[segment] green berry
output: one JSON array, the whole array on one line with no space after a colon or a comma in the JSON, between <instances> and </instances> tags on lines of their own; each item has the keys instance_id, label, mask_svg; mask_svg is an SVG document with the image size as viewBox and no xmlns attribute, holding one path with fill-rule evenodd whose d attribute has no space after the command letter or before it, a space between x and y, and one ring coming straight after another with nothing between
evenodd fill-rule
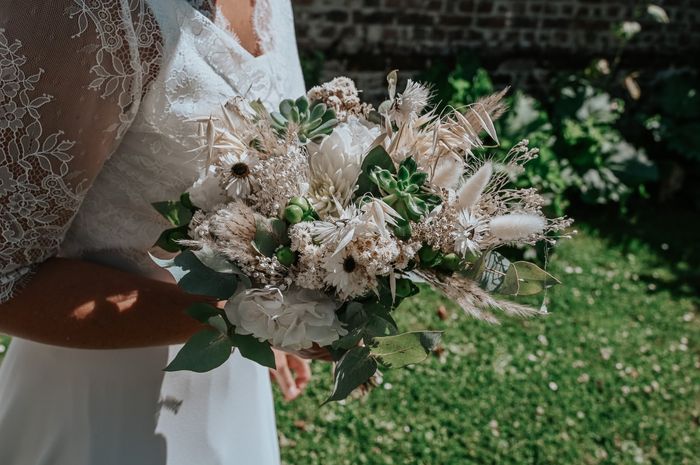
<instances>
[{"instance_id":1,"label":"green berry","mask_svg":"<svg viewBox=\"0 0 700 465\"><path fill-rule=\"evenodd\" d=\"M289 200L288 205L295 205L299 207L303 210L304 213L306 213L311 209L311 205L309 203L305 198L301 197L294 197Z\"/></svg>"},{"instance_id":2,"label":"green berry","mask_svg":"<svg viewBox=\"0 0 700 465\"><path fill-rule=\"evenodd\" d=\"M278 249L275 255L278 261L283 265L288 267L292 265L295 261L296 257L294 253L289 246L285 246Z\"/></svg>"},{"instance_id":3,"label":"green berry","mask_svg":"<svg viewBox=\"0 0 700 465\"><path fill-rule=\"evenodd\" d=\"M284 217L288 223L292 224L296 224L302 221L304 216L304 212L302 208L296 205L290 205L285 208L284 213Z\"/></svg>"}]
</instances>

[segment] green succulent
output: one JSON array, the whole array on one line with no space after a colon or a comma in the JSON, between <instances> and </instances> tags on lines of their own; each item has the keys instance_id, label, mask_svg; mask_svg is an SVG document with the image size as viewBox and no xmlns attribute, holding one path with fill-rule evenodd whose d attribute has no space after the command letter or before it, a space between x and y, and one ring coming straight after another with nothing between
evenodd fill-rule
<instances>
[{"instance_id":1,"label":"green succulent","mask_svg":"<svg viewBox=\"0 0 700 465\"><path fill-rule=\"evenodd\" d=\"M441 203L441 198L428 190L425 186L428 174L419 170L415 161L411 158L407 158L400 165L396 175L385 169L377 168L370 173L370 180L377 185L386 203L397 211L405 221L418 221L435 207Z\"/></svg>"},{"instance_id":2,"label":"green succulent","mask_svg":"<svg viewBox=\"0 0 700 465\"><path fill-rule=\"evenodd\" d=\"M280 103L278 112L274 111L270 113L273 128L281 135L285 135L289 129L290 125L294 126L300 141L304 143L310 140L316 140L325 135L329 135L338 122L334 111L328 108L324 103L316 102L310 104L306 97L302 96L296 100L286 99Z\"/></svg>"}]
</instances>

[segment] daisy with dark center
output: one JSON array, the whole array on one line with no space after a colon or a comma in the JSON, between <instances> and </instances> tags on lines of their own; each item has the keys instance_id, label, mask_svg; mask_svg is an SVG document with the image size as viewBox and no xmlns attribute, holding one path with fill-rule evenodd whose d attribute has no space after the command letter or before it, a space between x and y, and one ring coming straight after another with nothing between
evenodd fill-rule
<instances>
[{"instance_id":1,"label":"daisy with dark center","mask_svg":"<svg viewBox=\"0 0 700 465\"><path fill-rule=\"evenodd\" d=\"M248 165L244 163L239 162L239 163L234 164L231 169L231 171L232 175L238 178L242 178L247 176L250 174L250 170Z\"/></svg>"},{"instance_id":2,"label":"daisy with dark center","mask_svg":"<svg viewBox=\"0 0 700 465\"><path fill-rule=\"evenodd\" d=\"M351 256L349 256L344 259L343 264L343 269L346 273L350 273L354 271L355 270L357 265L354 258Z\"/></svg>"},{"instance_id":3,"label":"daisy with dark center","mask_svg":"<svg viewBox=\"0 0 700 465\"><path fill-rule=\"evenodd\" d=\"M323 267L325 272L324 280L325 284L334 287L342 300L343 300L363 295L373 289L376 283L374 277L369 274L365 268L358 263L358 259L354 255L352 249L348 248L339 253L332 255L326 257Z\"/></svg>"},{"instance_id":4,"label":"daisy with dark center","mask_svg":"<svg viewBox=\"0 0 700 465\"><path fill-rule=\"evenodd\" d=\"M223 186L229 196L235 199L242 199L248 197L256 184L255 179L252 174L253 169L259 161L257 157L249 151L245 151L241 153L228 152L221 156L216 162L218 166Z\"/></svg>"}]
</instances>

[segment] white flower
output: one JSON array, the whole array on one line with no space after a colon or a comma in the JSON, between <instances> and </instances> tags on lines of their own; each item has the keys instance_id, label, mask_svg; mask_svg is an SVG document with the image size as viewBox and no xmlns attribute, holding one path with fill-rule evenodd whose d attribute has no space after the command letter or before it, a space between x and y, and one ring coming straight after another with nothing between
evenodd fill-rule
<instances>
[{"instance_id":1,"label":"white flower","mask_svg":"<svg viewBox=\"0 0 700 465\"><path fill-rule=\"evenodd\" d=\"M336 212L336 203L344 207L348 205L354 192L364 156L380 133L379 127L368 127L355 117L349 117L347 122L339 124L328 137L324 138L320 144L309 144L309 160L310 176L309 197L315 209L322 218Z\"/></svg>"},{"instance_id":2,"label":"white flower","mask_svg":"<svg viewBox=\"0 0 700 465\"><path fill-rule=\"evenodd\" d=\"M317 292L299 288L293 288L283 294L278 288L269 287L262 289L250 289L240 293L227 302L225 309L228 319L235 325L237 334L251 335L262 341L269 341L273 346L288 350L298 350L310 348L314 343L326 347L347 333L336 316L338 304L325 295Z\"/></svg>"},{"instance_id":3,"label":"white flower","mask_svg":"<svg viewBox=\"0 0 700 465\"><path fill-rule=\"evenodd\" d=\"M200 175L199 178L188 190L192 203L196 206L206 211L212 210L217 205L225 202L225 194L216 175L216 168L211 165Z\"/></svg>"},{"instance_id":4,"label":"white flower","mask_svg":"<svg viewBox=\"0 0 700 465\"><path fill-rule=\"evenodd\" d=\"M358 259L353 255L352 251L346 249L338 253L334 254L326 258L324 265L326 273L324 280L326 284L334 287L341 299L345 300L363 295L375 286L375 282L374 277L369 275L363 267L358 263Z\"/></svg>"},{"instance_id":5,"label":"white flower","mask_svg":"<svg viewBox=\"0 0 700 465\"><path fill-rule=\"evenodd\" d=\"M624 21L620 27L620 33L624 38L629 40L640 32L641 32L641 26L639 22L635 21Z\"/></svg>"},{"instance_id":6,"label":"white flower","mask_svg":"<svg viewBox=\"0 0 700 465\"><path fill-rule=\"evenodd\" d=\"M323 245L328 244L337 244L335 254L343 248L357 235L371 228L361 217L362 213L358 208L351 204L347 208L343 209L339 205L340 216L338 219L330 221L314 221L303 225L307 227L310 234L315 241Z\"/></svg>"},{"instance_id":7,"label":"white flower","mask_svg":"<svg viewBox=\"0 0 700 465\"><path fill-rule=\"evenodd\" d=\"M479 243L484 236L487 229L486 225L479 218L472 214L467 210L461 210L458 214L458 221L461 228L457 231L453 233L454 241L454 252L465 258L469 254L478 255L481 251Z\"/></svg>"},{"instance_id":8,"label":"white flower","mask_svg":"<svg viewBox=\"0 0 700 465\"><path fill-rule=\"evenodd\" d=\"M489 227L491 234L504 241L513 241L527 238L536 234L541 234L544 230L546 225L544 217L533 214L516 214L511 214L494 217L490 222Z\"/></svg>"},{"instance_id":9,"label":"white flower","mask_svg":"<svg viewBox=\"0 0 700 465\"><path fill-rule=\"evenodd\" d=\"M388 225L396 225L396 219L401 216L391 207L381 200L377 199L365 204L359 209L351 204L346 208L336 207L341 216L336 220L330 221L314 221L305 225L314 240L321 244L336 244L334 255L340 252L354 239L365 234L376 234L383 237L389 237Z\"/></svg>"},{"instance_id":10,"label":"white flower","mask_svg":"<svg viewBox=\"0 0 700 465\"><path fill-rule=\"evenodd\" d=\"M249 151L244 151L240 153L228 152L221 156L216 162L217 170L223 182L228 195L234 199L239 199L246 198L250 193L254 184L254 179L252 175L252 169L258 162L258 158Z\"/></svg>"},{"instance_id":11,"label":"white flower","mask_svg":"<svg viewBox=\"0 0 700 465\"><path fill-rule=\"evenodd\" d=\"M397 96L391 109L390 116L400 125L411 117L419 115L427 106L431 97L431 91L424 85L409 79L404 92Z\"/></svg>"},{"instance_id":12,"label":"white flower","mask_svg":"<svg viewBox=\"0 0 700 465\"><path fill-rule=\"evenodd\" d=\"M387 226L397 226L397 221L396 220L401 218L398 212L381 199L374 199L363 204L361 208L363 213L362 218L376 227L377 231L382 237L386 238L390 236Z\"/></svg>"}]
</instances>

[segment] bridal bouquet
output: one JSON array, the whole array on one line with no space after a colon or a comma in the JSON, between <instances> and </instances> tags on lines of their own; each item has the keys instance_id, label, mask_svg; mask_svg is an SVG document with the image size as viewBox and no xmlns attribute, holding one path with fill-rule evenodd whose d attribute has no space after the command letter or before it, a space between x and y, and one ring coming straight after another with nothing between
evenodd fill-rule
<instances>
[{"instance_id":1,"label":"bridal bouquet","mask_svg":"<svg viewBox=\"0 0 700 465\"><path fill-rule=\"evenodd\" d=\"M547 220L542 213L543 200L534 189L514 189L506 187L519 168L538 153L524 141L514 147L503 161L490 161L477 154L487 148L484 140L499 141L492 121L503 113L502 93L480 100L467 108L440 113L429 109L430 89L410 80L401 94L396 91L396 72L389 74L389 98L376 109L361 101L353 81L340 77L310 90L306 96L281 102L278 111L269 112L259 101L232 100L224 106L221 119L205 118L194 121L199 129L193 132L208 160L197 182L178 200L153 204L174 226L162 233L157 245L177 254L172 260L153 259L172 273L184 291L226 301L222 308L200 303L188 309L189 315L208 325L185 344L167 370L208 371L224 363L236 348L243 356L266 366L274 367L273 347L292 352L325 350L335 361L334 388L328 400L341 400L371 379L379 368L401 367L423 361L435 348L441 333L430 331L400 332L392 314L401 301L418 293L422 282L445 294L471 316L496 323L495 311L518 316L536 315L539 311L499 296L533 295L557 283L556 279L532 263L510 262L494 250L503 245L533 244L570 225L567 219Z\"/></svg>"}]
</instances>

